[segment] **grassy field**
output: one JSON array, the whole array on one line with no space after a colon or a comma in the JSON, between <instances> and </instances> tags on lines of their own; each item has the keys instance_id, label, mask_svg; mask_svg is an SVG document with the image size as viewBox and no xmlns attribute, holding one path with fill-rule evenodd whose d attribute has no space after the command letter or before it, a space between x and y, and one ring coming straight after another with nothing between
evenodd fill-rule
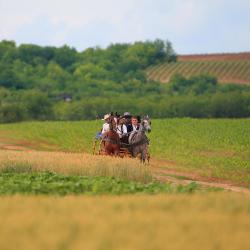
<instances>
[{"instance_id":1,"label":"grassy field","mask_svg":"<svg viewBox=\"0 0 250 250\"><path fill-rule=\"evenodd\" d=\"M153 120L152 124L153 128L152 133L149 135L151 140L150 151L153 158L162 160L161 167L172 168L182 171L189 172L194 172L203 176L220 178L229 180L235 183L249 185L250 181L250 119L187 119L175 119ZM101 126L101 121L85 121L83 122L28 122L16 124L12 124L0 125L0 138L5 144L9 142L27 146L32 148L48 150L72 152L85 152L90 153L92 150L92 144L94 136Z\"/></svg>"},{"instance_id":2,"label":"grassy field","mask_svg":"<svg viewBox=\"0 0 250 250\"><path fill-rule=\"evenodd\" d=\"M152 166L142 166L137 159L124 159L91 155L93 138L101 126L101 121L86 121L82 122L30 122L0 125L0 214L5 216L0 216L0 249L95 249L99 250L138 249L188 249L249 250L250 216L250 199L248 195L225 192L214 192L216 188L204 188L193 182L183 185L175 183L160 183L155 181ZM163 169L171 168L176 170L199 174L205 176L222 178L235 183L249 186L250 180L250 119L222 120L170 119L170 120L152 120L153 131L150 135L150 149L154 164Z\"/></svg>"},{"instance_id":3,"label":"grassy field","mask_svg":"<svg viewBox=\"0 0 250 250\"><path fill-rule=\"evenodd\" d=\"M71 196L62 197L26 196L4 197L0 198L0 211L1 215L0 220L0 249L54 249L96 249L100 250L137 249L146 249L150 250L160 249L191 250L198 249L209 250L213 249L238 250L248 250L250 242L249 238L250 226L250 201L249 197L233 194L225 194L189 195L165 195L147 196L143 195L123 196L99 196L95 197Z\"/></svg>"},{"instance_id":4,"label":"grassy field","mask_svg":"<svg viewBox=\"0 0 250 250\"><path fill-rule=\"evenodd\" d=\"M194 182L187 184L169 183L161 183L157 182L150 167L146 167L141 165L138 160L130 159L122 160L118 158L113 158L105 156L94 156L87 154L56 152L32 151L2 151L0 157L0 195L27 194L40 194L57 195L80 194L118 194L141 193L157 194L158 193L190 193L195 191L202 192L221 190L214 188L204 188L198 185Z\"/></svg>"}]
</instances>

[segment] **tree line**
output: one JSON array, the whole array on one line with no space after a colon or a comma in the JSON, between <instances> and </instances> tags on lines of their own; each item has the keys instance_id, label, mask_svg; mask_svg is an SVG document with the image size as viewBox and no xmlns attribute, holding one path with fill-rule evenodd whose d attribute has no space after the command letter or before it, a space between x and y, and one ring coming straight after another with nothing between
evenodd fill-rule
<instances>
[{"instance_id":1,"label":"tree line","mask_svg":"<svg viewBox=\"0 0 250 250\"><path fill-rule=\"evenodd\" d=\"M176 54L170 42L158 39L153 41L118 44L112 44L105 48L95 47L79 52L73 48L65 46L58 48L49 46L45 47L29 44L25 44L18 46L12 41L0 41L0 122L13 122L27 120L74 120L99 118L109 111L116 111L120 112L129 111L139 114L148 114L155 118L176 117L250 117L250 87L235 85L219 85L217 79L211 76L198 76L188 79L176 74L167 85L147 80L145 70L148 66L159 63L176 61Z\"/></svg>"}]
</instances>

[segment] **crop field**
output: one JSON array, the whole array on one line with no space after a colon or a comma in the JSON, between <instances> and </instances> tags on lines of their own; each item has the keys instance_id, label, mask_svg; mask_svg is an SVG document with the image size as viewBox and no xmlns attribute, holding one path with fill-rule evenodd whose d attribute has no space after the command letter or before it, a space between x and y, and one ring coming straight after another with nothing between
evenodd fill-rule
<instances>
[{"instance_id":1,"label":"crop field","mask_svg":"<svg viewBox=\"0 0 250 250\"><path fill-rule=\"evenodd\" d=\"M160 161L160 167L168 169L175 169L185 172L192 172L210 178L217 178L224 179L237 184L249 186L250 182L250 119L190 119L175 119L153 120L152 124L153 128L150 137L150 152L153 159ZM15 149L22 150L23 148L50 151L81 152L88 153L92 153L92 145L94 136L101 126L101 121L86 121L82 122L28 122L16 124L12 124L0 125L0 148L5 149Z\"/></svg>"},{"instance_id":2,"label":"crop field","mask_svg":"<svg viewBox=\"0 0 250 250\"><path fill-rule=\"evenodd\" d=\"M92 155L93 138L101 126L101 121L61 122L29 122L0 125L0 211L1 215L0 220L0 249L112 249L202 249L236 249L249 250L250 214L250 193L239 193L227 192L215 186L204 186L193 180L186 182L184 173L207 179L210 183L214 181L236 185L249 191L250 183L250 119L188 119L152 120L152 131L149 135L150 139L150 151L152 158L150 165L141 165L138 159L123 159ZM170 180L176 173L179 181ZM163 171L160 175L157 171ZM177 174L182 172L183 176Z\"/></svg>"},{"instance_id":3,"label":"crop field","mask_svg":"<svg viewBox=\"0 0 250 250\"><path fill-rule=\"evenodd\" d=\"M218 81L221 83L231 83L246 84L250 84L250 53L229 53L221 54L187 55L178 55L176 63L164 64L152 66L147 69L147 74L148 78L157 81L164 83L168 83L172 76L176 74L180 74L187 78L198 75L205 74L217 77Z\"/></svg>"},{"instance_id":4,"label":"crop field","mask_svg":"<svg viewBox=\"0 0 250 250\"><path fill-rule=\"evenodd\" d=\"M185 60L171 63L167 63L153 66L149 67L146 72L149 79L160 82L164 83L168 83L172 77L176 74L180 74L187 78L203 74L210 75L216 77L220 83L225 83L250 84L250 60L246 61L219 61L221 60L216 61L208 60L209 61L202 60L198 61L197 59L192 61L191 57L190 60Z\"/></svg>"}]
</instances>

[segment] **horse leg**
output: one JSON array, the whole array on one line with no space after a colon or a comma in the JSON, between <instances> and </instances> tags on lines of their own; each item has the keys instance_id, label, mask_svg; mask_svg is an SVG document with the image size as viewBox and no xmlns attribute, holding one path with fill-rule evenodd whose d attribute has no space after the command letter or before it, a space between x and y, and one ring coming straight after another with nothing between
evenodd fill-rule
<instances>
[{"instance_id":1,"label":"horse leg","mask_svg":"<svg viewBox=\"0 0 250 250\"><path fill-rule=\"evenodd\" d=\"M147 152L147 161L149 165L150 158L150 154L151 153Z\"/></svg>"},{"instance_id":2,"label":"horse leg","mask_svg":"<svg viewBox=\"0 0 250 250\"><path fill-rule=\"evenodd\" d=\"M133 158L136 158L137 154L138 156L138 152L135 147L134 149L132 149L131 153Z\"/></svg>"},{"instance_id":3,"label":"horse leg","mask_svg":"<svg viewBox=\"0 0 250 250\"><path fill-rule=\"evenodd\" d=\"M149 149L147 145L145 148L145 158L147 161L148 166L149 165L150 157Z\"/></svg>"},{"instance_id":4,"label":"horse leg","mask_svg":"<svg viewBox=\"0 0 250 250\"><path fill-rule=\"evenodd\" d=\"M114 151L113 151L115 156L118 157L120 153L120 148L116 146L115 148L114 146Z\"/></svg>"},{"instance_id":5,"label":"horse leg","mask_svg":"<svg viewBox=\"0 0 250 250\"><path fill-rule=\"evenodd\" d=\"M141 151L141 161L144 165L145 163L145 161L147 157L147 152L146 148L143 148Z\"/></svg>"},{"instance_id":6,"label":"horse leg","mask_svg":"<svg viewBox=\"0 0 250 250\"><path fill-rule=\"evenodd\" d=\"M140 160L142 164L145 164L145 159L142 152L141 155Z\"/></svg>"},{"instance_id":7,"label":"horse leg","mask_svg":"<svg viewBox=\"0 0 250 250\"><path fill-rule=\"evenodd\" d=\"M107 155L112 155L113 154L113 150L112 145L108 144L106 144L105 149L106 156Z\"/></svg>"}]
</instances>

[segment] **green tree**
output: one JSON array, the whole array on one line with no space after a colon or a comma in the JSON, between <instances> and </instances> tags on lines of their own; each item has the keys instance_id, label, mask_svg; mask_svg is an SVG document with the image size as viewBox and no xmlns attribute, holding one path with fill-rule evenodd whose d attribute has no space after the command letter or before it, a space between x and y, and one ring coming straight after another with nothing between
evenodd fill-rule
<instances>
[{"instance_id":1,"label":"green tree","mask_svg":"<svg viewBox=\"0 0 250 250\"><path fill-rule=\"evenodd\" d=\"M44 120L50 119L53 118L53 109L52 104L47 95L47 94L41 92L39 91L33 90L31 91L27 91L27 92L23 94L22 99L28 114L28 115L31 119Z\"/></svg>"}]
</instances>

